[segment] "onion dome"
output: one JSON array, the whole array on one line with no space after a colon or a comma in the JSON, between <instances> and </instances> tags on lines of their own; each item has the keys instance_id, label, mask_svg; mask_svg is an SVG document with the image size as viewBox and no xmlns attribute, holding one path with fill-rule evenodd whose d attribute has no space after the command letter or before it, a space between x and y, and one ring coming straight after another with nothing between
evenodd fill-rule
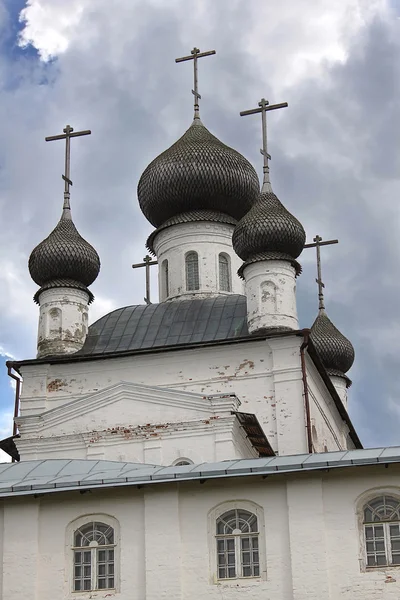
<instances>
[{"instance_id":1,"label":"onion dome","mask_svg":"<svg viewBox=\"0 0 400 600\"><path fill-rule=\"evenodd\" d=\"M301 273L301 267L295 259L299 256L304 247L306 237L304 229L300 222L286 209L273 192L269 181L264 181L263 188L255 204L245 216L238 223L233 234L233 247L236 253L245 262L239 270L239 275L243 278L243 270L246 265L264 260L289 260L295 268L297 275Z\"/></svg>"},{"instance_id":2,"label":"onion dome","mask_svg":"<svg viewBox=\"0 0 400 600\"><path fill-rule=\"evenodd\" d=\"M350 369L353 364L355 356L354 348L351 343L334 325L328 317L324 309L320 309L319 313L312 326L310 336L312 342L321 360L329 375L334 375L346 378L349 384L351 383L345 374Z\"/></svg>"},{"instance_id":3,"label":"onion dome","mask_svg":"<svg viewBox=\"0 0 400 600\"><path fill-rule=\"evenodd\" d=\"M32 279L41 287L35 295L34 299L38 303L38 297L43 290L58 287L71 287L84 290L89 294L90 302L94 299L93 294L86 288L97 278L100 268L100 259L95 249L85 240L79 234L72 220L69 205L67 204L57 225L47 238L34 248L29 259L29 269Z\"/></svg>"},{"instance_id":4,"label":"onion dome","mask_svg":"<svg viewBox=\"0 0 400 600\"><path fill-rule=\"evenodd\" d=\"M209 132L199 118L195 118L192 124L183 136L169 148L151 162L142 174L138 186L138 199L141 210L150 223L158 228L170 219L182 213L201 210L221 212L239 221L249 211L257 199L259 187L258 177L253 167L241 154L224 144Z\"/></svg>"}]
</instances>

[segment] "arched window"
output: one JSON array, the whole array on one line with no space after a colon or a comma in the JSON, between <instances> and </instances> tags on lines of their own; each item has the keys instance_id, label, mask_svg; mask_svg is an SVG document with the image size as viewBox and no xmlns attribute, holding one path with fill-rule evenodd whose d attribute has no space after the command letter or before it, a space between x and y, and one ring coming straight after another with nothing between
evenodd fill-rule
<instances>
[{"instance_id":1,"label":"arched window","mask_svg":"<svg viewBox=\"0 0 400 600\"><path fill-rule=\"evenodd\" d=\"M175 461L174 460L173 466L184 466L193 464L193 461L189 460L191 459L184 458L180 458Z\"/></svg>"},{"instance_id":2,"label":"arched window","mask_svg":"<svg viewBox=\"0 0 400 600\"><path fill-rule=\"evenodd\" d=\"M230 264L229 257L225 254L219 254L219 290L224 291L231 292L231 281Z\"/></svg>"},{"instance_id":3,"label":"arched window","mask_svg":"<svg viewBox=\"0 0 400 600\"><path fill-rule=\"evenodd\" d=\"M73 543L74 561L73 587L74 591L88 591L110 589L114 589L115 585L114 572L114 551L115 545L114 534L114 530L110 525L100 522L89 522L75 530Z\"/></svg>"},{"instance_id":4,"label":"arched window","mask_svg":"<svg viewBox=\"0 0 400 600\"><path fill-rule=\"evenodd\" d=\"M375 498L364 505L364 527L366 550L366 565L369 567L374 567L396 565L400 565L400 501L393 497L385 495L380 497Z\"/></svg>"},{"instance_id":5,"label":"arched window","mask_svg":"<svg viewBox=\"0 0 400 600\"><path fill-rule=\"evenodd\" d=\"M185 258L186 276L186 287L187 291L195 290L199 290L199 278L198 255L195 251L187 253Z\"/></svg>"},{"instance_id":6,"label":"arched window","mask_svg":"<svg viewBox=\"0 0 400 600\"><path fill-rule=\"evenodd\" d=\"M219 517L216 522L216 541L217 563L217 574L219 579L235 578L240 577L255 577L260 575L259 544L259 528L257 516L254 514L245 510L238 509L234 509L226 512Z\"/></svg>"},{"instance_id":7,"label":"arched window","mask_svg":"<svg viewBox=\"0 0 400 600\"><path fill-rule=\"evenodd\" d=\"M162 285L163 297L165 298L169 296L169 278L168 261L166 258L162 263L161 267L162 281Z\"/></svg>"}]
</instances>

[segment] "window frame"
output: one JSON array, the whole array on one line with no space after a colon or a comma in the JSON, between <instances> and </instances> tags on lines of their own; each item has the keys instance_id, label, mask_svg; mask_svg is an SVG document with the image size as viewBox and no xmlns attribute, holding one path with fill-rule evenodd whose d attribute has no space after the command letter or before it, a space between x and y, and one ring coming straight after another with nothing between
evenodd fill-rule
<instances>
[{"instance_id":1,"label":"window frame","mask_svg":"<svg viewBox=\"0 0 400 600\"><path fill-rule=\"evenodd\" d=\"M391 526L397 526L399 531L396 541L400 541L400 518L392 520L383 520L369 521L365 519L365 511L370 504L377 500L387 497L394 500L398 503L400 511L400 499L398 493L390 490L380 491L369 495L361 504L360 511L362 534L363 556L364 565L366 570L370 570L396 568L400 568L400 558L398 563L393 563L392 548L392 536L390 530ZM384 547L384 555L386 559L386 564L368 564L368 558L372 553L368 551L367 543L375 542L376 539L383 541ZM367 539L367 529L381 527L383 531L383 538L378 538L374 535ZM376 556L382 556L382 552L375 549L373 553ZM396 554L400 556L400 548Z\"/></svg>"},{"instance_id":2,"label":"window frame","mask_svg":"<svg viewBox=\"0 0 400 600\"><path fill-rule=\"evenodd\" d=\"M66 556L67 562L67 569L68 577L65 579L68 586L68 595L76 600L80 598L87 600L91 594L95 594L109 592L113 594L119 592L120 578L120 529L118 521L110 515L104 514L91 514L82 516L69 523L66 529L66 542L67 552ZM114 566L114 587L110 588L93 588L89 590L75 590L75 551L84 551L87 549L96 555L98 552L93 552L103 548L107 550L111 548L115 551L113 560ZM75 535L76 531L93 522L107 525L113 529L114 541L113 545L99 546L75 546ZM91 556L91 578L95 575L97 580L97 556L94 562Z\"/></svg>"},{"instance_id":3,"label":"window frame","mask_svg":"<svg viewBox=\"0 0 400 600\"><path fill-rule=\"evenodd\" d=\"M186 253L184 258L185 262L185 284L186 292L195 292L200 290L200 276L199 261L199 257L198 252L194 250L191 250ZM194 274L194 287L189 287L189 274L188 270L189 264L188 259L191 255L196 257L197 273Z\"/></svg>"},{"instance_id":4,"label":"window frame","mask_svg":"<svg viewBox=\"0 0 400 600\"><path fill-rule=\"evenodd\" d=\"M161 264L161 288L163 296L165 299L169 297L169 264L168 259L164 259Z\"/></svg>"},{"instance_id":5,"label":"window frame","mask_svg":"<svg viewBox=\"0 0 400 600\"><path fill-rule=\"evenodd\" d=\"M253 502L246 500L225 502L216 506L209 512L208 517L209 556L210 564L210 583L214 584L233 585L249 585L256 584L261 580L267 580L266 542L265 533L264 512L262 507ZM241 546L240 539L243 537L252 537L252 532L234 536L216 534L217 520L231 510L242 510L254 514L257 519L258 529L256 534L258 538L259 568L259 575L241 576L241 571L237 569L238 559L238 552L241 553ZM218 572L218 563L217 538L236 537L238 541L235 540L235 560L236 576L232 577L220 578Z\"/></svg>"},{"instance_id":6,"label":"window frame","mask_svg":"<svg viewBox=\"0 0 400 600\"><path fill-rule=\"evenodd\" d=\"M224 252L220 252L218 255L218 287L219 291L227 293L232 293L232 284L231 263L230 256ZM227 275L228 289L223 289L221 283L221 258L226 260Z\"/></svg>"}]
</instances>

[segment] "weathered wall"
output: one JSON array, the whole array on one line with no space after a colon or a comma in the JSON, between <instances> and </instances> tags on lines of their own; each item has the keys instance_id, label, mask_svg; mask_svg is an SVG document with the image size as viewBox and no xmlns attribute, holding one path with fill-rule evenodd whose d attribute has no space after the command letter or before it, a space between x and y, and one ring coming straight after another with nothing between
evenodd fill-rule
<instances>
[{"instance_id":1,"label":"weathered wall","mask_svg":"<svg viewBox=\"0 0 400 600\"><path fill-rule=\"evenodd\" d=\"M347 447L348 427L343 421L330 394L324 384L314 364L308 356L307 358L307 376L310 404L310 413L312 425L313 441L314 450L317 452L339 450Z\"/></svg>"},{"instance_id":2,"label":"weathered wall","mask_svg":"<svg viewBox=\"0 0 400 600\"><path fill-rule=\"evenodd\" d=\"M361 467L321 473L239 479L147 486L103 491L97 490L84 494L77 492L5 501L0 515L1 533L0 550L4 558L0 598L4 600L37 600L107 598L122 600L157 600L161 599L196 600L244 599L250 596L255 600L275 599L280 600L397 600L400 596L400 567L365 570L364 564L362 529L358 523L363 499L384 492L400 496L400 466L391 464L388 469L382 467ZM256 511L260 524L260 546L264 561L260 578L217 581L214 574L214 516L233 506ZM71 539L74 527L87 520L106 520L116 528L117 551L120 555L116 592L107 591L89 594L71 593L72 563Z\"/></svg>"},{"instance_id":3,"label":"weathered wall","mask_svg":"<svg viewBox=\"0 0 400 600\"><path fill-rule=\"evenodd\" d=\"M208 418L213 413L204 411L201 417L189 411L190 401L185 399L187 411L173 396L191 392L203 397L219 394L235 394L241 403L238 410L256 415L272 447L280 454L293 454L307 452L304 395L300 356L302 337L293 335L222 346L145 354L113 359L26 366L22 370L24 381L21 402L21 426L22 440L18 442L23 456L24 433L29 425L29 418L33 424L44 413L65 406L66 417L57 431L56 423L43 436L69 435L83 432L78 426L98 393L107 401L92 411L90 418L91 426L84 431L95 436L106 429L119 428L130 429L142 424L152 426ZM342 422L330 396L313 364L309 361L311 398L323 409L313 411L313 416L329 451L339 447L335 438L324 432L333 429L337 430L337 438L344 448L345 440L341 432ZM179 451L196 462L222 456L212 448L199 445L195 426L186 428ZM152 385L157 396L166 398L162 409L142 390L143 397L130 398L127 390L120 393L119 400L125 404L114 405L114 389L123 382L139 385ZM120 455L134 460L135 455L128 455L123 447L126 438L121 437ZM114 448L112 458L116 458L119 452ZM215 442L209 437L207 444ZM232 458L229 453L222 458ZM100 453L99 458L108 458Z\"/></svg>"}]
</instances>

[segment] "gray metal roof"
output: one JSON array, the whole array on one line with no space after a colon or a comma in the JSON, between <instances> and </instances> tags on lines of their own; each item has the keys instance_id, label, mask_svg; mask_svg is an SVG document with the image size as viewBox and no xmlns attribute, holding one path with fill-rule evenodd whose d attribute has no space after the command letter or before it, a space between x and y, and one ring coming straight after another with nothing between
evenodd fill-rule
<instances>
[{"instance_id":1,"label":"gray metal roof","mask_svg":"<svg viewBox=\"0 0 400 600\"><path fill-rule=\"evenodd\" d=\"M157 304L130 306L118 309L106 315L90 326L87 338L83 347L76 355L92 355L169 346L238 338L248 335L246 315L246 297L241 295L230 295L213 298L188 300L176 302L168 302Z\"/></svg>"},{"instance_id":2,"label":"gray metal roof","mask_svg":"<svg viewBox=\"0 0 400 600\"><path fill-rule=\"evenodd\" d=\"M400 463L400 447L370 449L249 459L231 460L214 463L203 463L198 465L170 466L166 467L153 465L104 461L76 460L60 459L27 461L13 464L7 463L0 464L0 497L7 497L19 495L28 495L97 488L106 488L145 484L165 483L249 476L272 475L313 472L321 470L393 463Z\"/></svg>"}]
</instances>

